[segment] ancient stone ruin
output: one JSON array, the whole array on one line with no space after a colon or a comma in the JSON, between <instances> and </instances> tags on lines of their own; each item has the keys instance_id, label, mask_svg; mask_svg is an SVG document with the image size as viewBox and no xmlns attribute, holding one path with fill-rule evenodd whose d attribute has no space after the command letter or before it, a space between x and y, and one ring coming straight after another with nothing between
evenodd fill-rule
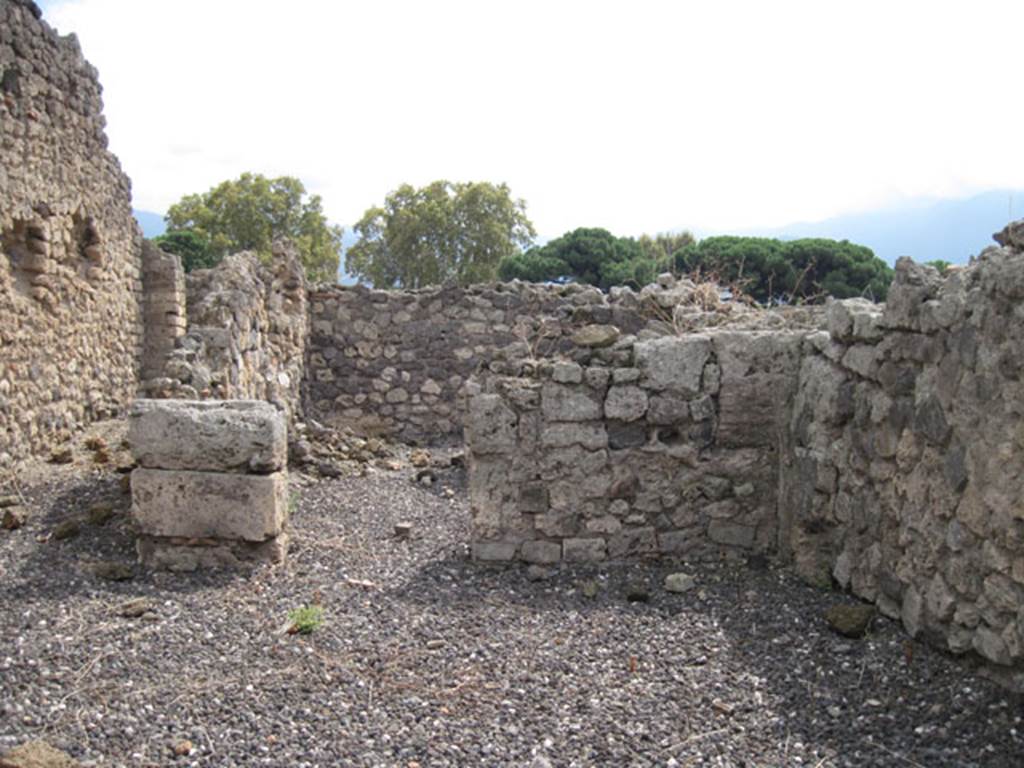
<instances>
[{"instance_id":1,"label":"ancient stone ruin","mask_svg":"<svg viewBox=\"0 0 1024 768\"><path fill-rule=\"evenodd\" d=\"M828 304L825 329L760 331L706 329L699 333L579 336L576 348L559 360L515 359L494 364L470 401L467 434L470 457L475 553L479 559L549 563L660 556L704 557L770 555L788 559L807 580L827 586L832 580L902 621L909 634L937 640L955 654L973 650L996 664L1019 668L1024 655L1024 514L1021 510L1024 397L1020 366L1024 328L1024 253L1020 222L999 235L1004 246L985 250L973 264L942 279L934 269L901 259L885 306L852 299Z\"/></svg>"},{"instance_id":2,"label":"ancient stone ruin","mask_svg":"<svg viewBox=\"0 0 1024 768\"><path fill-rule=\"evenodd\" d=\"M1023 497L1024 223L1011 224L970 266L943 275L902 260L885 307L857 301L767 311L723 298L716 288L668 276L642 290L504 284L392 292L337 286L306 286L296 255L282 242L268 264L242 253L213 269L184 276L178 260L144 244L131 214L130 184L106 146L98 80L73 37L56 36L30 0L0 0L0 468L49 455L90 422L126 414L136 396L146 398L132 414L135 508L142 560L165 568L283 557L285 430L308 422L415 443L468 438L475 556L480 560L546 563L647 558L778 557L818 584L838 583L954 653L976 652L1010 675L1024 675L1024 522ZM213 516L181 514L213 499L238 496L245 504L211 505Z\"/></svg>"},{"instance_id":3,"label":"ancient stone ruin","mask_svg":"<svg viewBox=\"0 0 1024 768\"><path fill-rule=\"evenodd\" d=\"M283 562L287 549L286 523L288 514L287 447L285 416L269 402L240 400L221 401L137 400L129 416L129 441L138 466L132 473L132 517L136 528L139 559L144 566L178 571L236 565L241 561Z\"/></svg>"},{"instance_id":4,"label":"ancient stone ruin","mask_svg":"<svg viewBox=\"0 0 1024 768\"><path fill-rule=\"evenodd\" d=\"M227 257L215 270L200 270L183 277L178 261L171 257L178 278L162 281L168 291L154 299L147 293L150 304L159 303L170 318L187 317L187 329L172 324L175 335L160 359L155 358L143 377L142 389L152 397L240 399L262 399L278 405L293 422L302 412L301 395L307 339L307 288L302 267L292 245L283 241L274 245L272 263L262 265L254 254L242 253Z\"/></svg>"},{"instance_id":5,"label":"ancient stone ruin","mask_svg":"<svg viewBox=\"0 0 1024 768\"><path fill-rule=\"evenodd\" d=\"M122 412L136 392L143 339L141 234L131 214L130 182L107 147L96 70L84 60L75 36L59 37L41 20L38 7L26 0L6 0L0 6L0 327L0 464L47 451L89 422Z\"/></svg>"}]
</instances>

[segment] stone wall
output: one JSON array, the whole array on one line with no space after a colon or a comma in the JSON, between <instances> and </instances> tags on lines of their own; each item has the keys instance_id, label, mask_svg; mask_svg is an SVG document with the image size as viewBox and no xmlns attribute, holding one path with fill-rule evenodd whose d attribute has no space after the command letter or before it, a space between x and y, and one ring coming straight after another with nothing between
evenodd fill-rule
<instances>
[{"instance_id":1,"label":"stone wall","mask_svg":"<svg viewBox=\"0 0 1024 768\"><path fill-rule=\"evenodd\" d=\"M303 267L294 249L284 241L274 245L273 259L263 265L254 254L244 253L229 256L213 269L194 271L186 276L187 302L187 332L177 340L176 347L166 355L159 375L144 382L143 389L150 397L196 399L261 399L278 405L293 422L302 412L302 388L308 332L307 293Z\"/></svg>"},{"instance_id":2,"label":"stone wall","mask_svg":"<svg viewBox=\"0 0 1024 768\"><path fill-rule=\"evenodd\" d=\"M475 371L489 367L496 354L545 357L572 350L571 336L587 325L612 324L626 334L648 327L690 326L711 320L745 328L765 321L762 314L736 303L715 314L704 311L701 302L719 303L718 295L702 294L693 283L667 276L639 292L616 287L607 295L593 287L577 285L557 286L514 283L406 291L372 291L362 287L335 286L310 292L311 333L306 401L309 413L321 421L416 442L461 436L464 384Z\"/></svg>"},{"instance_id":3,"label":"stone wall","mask_svg":"<svg viewBox=\"0 0 1024 768\"><path fill-rule=\"evenodd\" d=\"M834 582L902 620L908 631L959 653L974 651L1024 681L1024 466L1024 221L997 235L1002 247L986 249L967 269L952 270L944 280L934 269L901 259L885 307L857 300L830 303L826 330L782 328L766 332L720 330L622 339L605 349L579 348L558 359L508 361L474 381L467 426L474 552L477 559L549 562L647 556L770 554L791 560L805 579L826 586Z\"/></svg>"},{"instance_id":4,"label":"stone wall","mask_svg":"<svg viewBox=\"0 0 1024 768\"><path fill-rule=\"evenodd\" d=\"M107 146L96 70L85 61L74 36L60 37L41 19L37 6L23 0L0 0L0 465L49 450L88 422L122 412L136 391L142 332L139 304L141 236L131 213L130 183Z\"/></svg>"},{"instance_id":5,"label":"stone wall","mask_svg":"<svg viewBox=\"0 0 1024 768\"><path fill-rule=\"evenodd\" d=\"M334 286L311 294L311 342L309 352L308 402L312 414L321 421L370 433L392 435L415 443L460 433L459 399L466 379L497 350L522 338L550 353L560 342L564 325L571 324L574 309L581 309L579 317L596 307L608 312L601 291L578 289L568 291L516 284L396 292Z\"/></svg>"},{"instance_id":6,"label":"stone wall","mask_svg":"<svg viewBox=\"0 0 1024 768\"><path fill-rule=\"evenodd\" d=\"M807 578L827 584L829 577L903 622L910 635L929 637L956 653L973 650L994 663L1021 668L1024 660L1024 381L1024 221L1000 235L1005 246L984 251L972 266L942 279L934 270L901 259L885 310L853 303L835 303L829 315L829 333L808 337L790 423L794 447L782 513L793 516L788 525L796 565Z\"/></svg>"},{"instance_id":7,"label":"stone wall","mask_svg":"<svg viewBox=\"0 0 1024 768\"><path fill-rule=\"evenodd\" d=\"M697 556L774 551L778 535L775 503L788 414L780 407L796 380L802 334L798 331L762 332L715 330L696 334L626 337L602 348L576 346L568 360L511 362L485 379L484 390L472 396L466 437L471 459L470 472L475 557L486 560L522 559L528 562L591 561L663 554Z\"/></svg>"}]
</instances>

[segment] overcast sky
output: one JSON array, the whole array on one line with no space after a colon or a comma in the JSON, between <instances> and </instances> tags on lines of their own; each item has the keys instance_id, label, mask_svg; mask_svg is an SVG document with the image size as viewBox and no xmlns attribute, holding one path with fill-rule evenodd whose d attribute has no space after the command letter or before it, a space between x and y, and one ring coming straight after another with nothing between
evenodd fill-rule
<instances>
[{"instance_id":1,"label":"overcast sky","mask_svg":"<svg viewBox=\"0 0 1024 768\"><path fill-rule=\"evenodd\" d=\"M170 203L246 171L296 176L321 197L330 220L349 226L400 183L424 184L434 179L504 181L524 200L541 236L553 237L578 226L603 226L623 236L683 227L719 231L818 219L918 196L953 197L996 187L1024 187L1024 108L1020 30L1024 28L1024 2L865 2L726 2L472 1L352 2L300 0L49 0L44 16L60 33L77 33L86 56L100 71L111 145L133 182L135 208L164 212Z\"/></svg>"}]
</instances>

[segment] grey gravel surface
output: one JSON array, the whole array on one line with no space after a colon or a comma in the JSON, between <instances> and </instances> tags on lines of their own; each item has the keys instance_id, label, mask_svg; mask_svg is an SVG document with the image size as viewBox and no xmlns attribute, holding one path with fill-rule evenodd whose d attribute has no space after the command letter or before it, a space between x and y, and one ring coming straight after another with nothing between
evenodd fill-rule
<instances>
[{"instance_id":1,"label":"grey gravel surface","mask_svg":"<svg viewBox=\"0 0 1024 768\"><path fill-rule=\"evenodd\" d=\"M126 502L113 475L61 476L22 489L33 513L23 529L0 533L0 753L23 741L42 737L87 764L107 766L507 766L1024 766L1024 702L978 676L972 666L907 641L896 624L881 618L866 639L850 640L830 632L821 615L843 595L808 588L772 564L666 564L567 569L545 575L518 567L486 568L467 560L468 511L460 473L445 469L430 489L416 483L408 469L311 482L294 475L293 545L288 565L237 574L143 574L118 583L97 577L96 562L134 563ZM117 515L100 527L84 521L78 536L62 541L47 540L52 527L106 498L115 501ZM289 611L314 602L323 606L324 623L310 635L287 634ZM662 589L664 575L681 569L694 576L695 587L679 594ZM395 537L394 525L412 523L411 536Z\"/></svg>"}]
</instances>

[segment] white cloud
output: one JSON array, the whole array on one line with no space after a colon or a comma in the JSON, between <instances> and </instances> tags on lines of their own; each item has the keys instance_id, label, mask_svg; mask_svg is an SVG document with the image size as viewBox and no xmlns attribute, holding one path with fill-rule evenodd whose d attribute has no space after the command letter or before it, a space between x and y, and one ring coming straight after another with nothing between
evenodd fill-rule
<instances>
[{"instance_id":1,"label":"white cloud","mask_svg":"<svg viewBox=\"0 0 1024 768\"><path fill-rule=\"evenodd\" d=\"M948 196L990 187L1024 185L1024 154L1019 150L1024 101L1019 98L1019 31L1024 25L1024 4L916 2L532 2L264 2L256 0L66 0L51 5L46 17L59 31L79 34L86 57L100 69L112 148L133 180L136 207L160 211L179 198L247 170L297 176L321 196L330 218L347 226L401 182L424 183L436 179L505 181L523 198L540 232L551 237L577 226L604 226L622 235L685 226L708 229L779 224L823 217L912 195Z\"/></svg>"}]
</instances>

